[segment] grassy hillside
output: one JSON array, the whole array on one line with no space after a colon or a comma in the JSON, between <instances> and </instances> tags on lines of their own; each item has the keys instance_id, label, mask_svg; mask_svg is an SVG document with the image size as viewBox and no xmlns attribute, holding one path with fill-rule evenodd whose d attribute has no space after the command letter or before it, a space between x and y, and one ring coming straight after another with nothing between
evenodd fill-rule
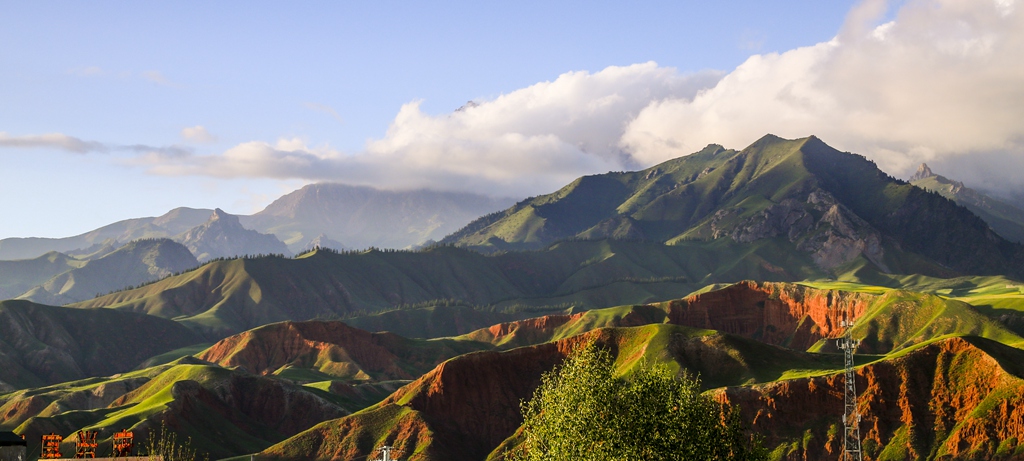
<instances>
[{"instance_id":1,"label":"grassy hillside","mask_svg":"<svg viewBox=\"0 0 1024 461\"><path fill-rule=\"evenodd\" d=\"M168 351L200 342L199 336L176 322L151 316L110 310L85 310L39 305L26 301L10 300L0 302L0 392L96 376L104 376L130 370L149 357Z\"/></svg>"},{"instance_id":2,"label":"grassy hillside","mask_svg":"<svg viewBox=\"0 0 1024 461\"><path fill-rule=\"evenodd\" d=\"M907 393L908 404L975 412L957 419L992 425L989 413L1013 402L1014 376L1021 376L1022 339L963 301L937 295L836 281L805 284L750 282L710 287L673 301L565 313L496 324L453 338L414 341L389 333L366 333L336 321L272 324L228 338L190 357L121 375L31 389L0 396L0 427L31 433L70 433L82 427L110 428L133 427L143 433L161 420L220 456L236 456L268 448L261 455L278 458L351 458L365 455L383 443L398 445L404 458L416 454L428 459L482 459L509 442L519 423L518 401L529 396L541 375L583 342L595 340L614 351L617 373L626 377L644 360L699 374L709 392L743 400L742 407L772 415L775 427L758 418L760 429L777 435L770 439L779 458L806 453L813 458L835 443L825 434L837 413L840 357L821 339L840 334L834 327L845 310L859 317L852 334L862 341L857 363L867 382L858 384L868 408L891 408L891 387L899 377L931 372L945 380L934 381L945 403L927 403L932 393ZM864 432L882 450L896 450L909 427L943 414L925 411L899 419L871 413L885 423L877 433ZM917 278L918 285L950 294L997 293L998 278L947 280ZM794 399L804 394L818 406L795 416L771 407L767 396L779 400ZM944 431L931 442L914 434L916 450L935 450L956 434ZM961 382L994 390L983 405ZM983 364L984 379L965 373L973 363ZM274 421L295 412L304 418L282 426ZM441 319L449 319L460 308L441 306ZM963 430L955 437L982 440ZM189 352L187 348L163 354L171 357Z\"/></svg>"},{"instance_id":3,"label":"grassy hillside","mask_svg":"<svg viewBox=\"0 0 1024 461\"><path fill-rule=\"evenodd\" d=\"M72 434L79 429L98 430L101 444L100 456L109 455L109 439L116 430L129 429L136 433L137 446L163 422L183 439L190 438L194 447L215 459L259 450L326 419L337 418L352 411L341 407L330 393L311 387L297 386L286 381L225 369L191 359L135 372L111 379L95 379L0 396L0 409L6 410L0 420L0 428L27 435L29 440L36 440L44 433ZM73 437L67 437L63 451L73 451ZM38 454L38 446L31 444L30 450Z\"/></svg>"}]
</instances>

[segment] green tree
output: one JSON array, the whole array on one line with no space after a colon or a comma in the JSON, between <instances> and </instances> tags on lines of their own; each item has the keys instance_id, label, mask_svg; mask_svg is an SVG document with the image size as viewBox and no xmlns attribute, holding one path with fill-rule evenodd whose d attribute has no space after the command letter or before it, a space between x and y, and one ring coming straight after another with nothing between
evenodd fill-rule
<instances>
[{"instance_id":1,"label":"green tree","mask_svg":"<svg viewBox=\"0 0 1024 461\"><path fill-rule=\"evenodd\" d=\"M701 393L699 381L686 375L677 380L665 366L643 365L626 381L613 376L613 359L608 351L591 345L573 354L560 368L545 374L532 399L522 404L524 419L521 445L505 453L506 460L517 461L692 460L765 460L769 456L759 441L746 436L737 411L724 408Z\"/></svg>"}]
</instances>

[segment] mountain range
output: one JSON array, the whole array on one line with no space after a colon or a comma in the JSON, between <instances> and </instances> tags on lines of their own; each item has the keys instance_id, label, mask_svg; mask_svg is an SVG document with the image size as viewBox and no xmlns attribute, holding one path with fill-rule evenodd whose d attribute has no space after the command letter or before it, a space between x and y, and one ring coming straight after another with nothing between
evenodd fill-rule
<instances>
[{"instance_id":1,"label":"mountain range","mask_svg":"<svg viewBox=\"0 0 1024 461\"><path fill-rule=\"evenodd\" d=\"M475 194L443 192L429 190L389 191L362 186L322 183L309 185L279 198L257 214L236 216L244 229L272 235L287 245L287 250L266 240L253 237L236 237L238 241L220 244L236 247L232 252L211 253L211 258L271 252L293 254L320 246L339 250L349 248L409 248L439 240L479 216L510 205L513 199L497 199ZM148 238L170 238L180 242L203 231L197 228L209 225L212 219L231 215L220 210L182 208L175 209L159 217L131 219L117 222L80 235L64 238L0 238L0 260L32 259L53 251L74 255L94 253L105 247L116 248L133 240ZM196 255L200 260L206 260L201 249Z\"/></svg>"},{"instance_id":2,"label":"mountain range","mask_svg":"<svg viewBox=\"0 0 1024 461\"><path fill-rule=\"evenodd\" d=\"M1024 248L959 202L966 200L962 189L951 199L925 189L935 176L914 177L914 184L888 176L862 156L838 151L814 137L789 141L770 135L739 151L717 146L643 170L582 177L552 194L530 198L474 220L436 243L415 249L340 250L330 245L348 243L323 228L340 225L327 204L336 202L326 186L292 194L261 224L217 210L181 234L190 238L159 242L180 252L205 254L206 264L123 290L57 308L22 300L0 302L0 428L30 437L95 428L106 445L114 431L130 427L141 441L163 423L216 460L254 455L262 459L364 459L382 445L396 446L400 459L497 460L520 443L520 403L573 351L593 342L611 352L616 375L627 380L642 363L699 375L707 396L737 406L749 430L762 435L773 460L837 459L842 450L843 358L834 339L846 332L842 320L851 319L864 459L1024 459L1024 282ZM82 270L121 251L102 244L79 258L53 253L39 260L17 261L26 280L0 279L9 292L45 285L55 271ZM271 231L290 246L231 258L213 256L243 233L263 240ZM288 224L321 220L319 227ZM84 274L58 280L87 280Z\"/></svg>"},{"instance_id":3,"label":"mountain range","mask_svg":"<svg viewBox=\"0 0 1024 461\"><path fill-rule=\"evenodd\" d=\"M540 249L558 240L615 238L653 241L670 245L727 238L740 243L754 243L772 238L790 249L791 254L809 254L820 269L835 272L861 260L884 272L913 272L918 260L927 260L962 273L1024 275L1024 247L1001 238L982 219L945 198L886 175L874 163L861 156L834 150L816 137L788 141L768 134L740 152L712 144L699 152L640 171L584 176L554 193L521 201L507 210L482 217L441 241L484 251Z\"/></svg>"}]
</instances>

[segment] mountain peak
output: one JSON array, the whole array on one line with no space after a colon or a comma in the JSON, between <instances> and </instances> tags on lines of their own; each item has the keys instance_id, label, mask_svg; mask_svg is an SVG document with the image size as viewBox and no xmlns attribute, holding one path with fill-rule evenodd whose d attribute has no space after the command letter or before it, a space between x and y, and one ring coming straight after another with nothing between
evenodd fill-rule
<instances>
[{"instance_id":1,"label":"mountain peak","mask_svg":"<svg viewBox=\"0 0 1024 461\"><path fill-rule=\"evenodd\" d=\"M226 212L219 208L216 208L213 212L210 217L210 221L226 220L229 221L234 217L234 221L238 221L237 216L232 215Z\"/></svg>"},{"instance_id":2,"label":"mountain peak","mask_svg":"<svg viewBox=\"0 0 1024 461\"><path fill-rule=\"evenodd\" d=\"M918 181L919 180L934 176L936 176L928 166L926 163L922 163L919 167L917 171L914 175L910 177L910 182Z\"/></svg>"}]
</instances>

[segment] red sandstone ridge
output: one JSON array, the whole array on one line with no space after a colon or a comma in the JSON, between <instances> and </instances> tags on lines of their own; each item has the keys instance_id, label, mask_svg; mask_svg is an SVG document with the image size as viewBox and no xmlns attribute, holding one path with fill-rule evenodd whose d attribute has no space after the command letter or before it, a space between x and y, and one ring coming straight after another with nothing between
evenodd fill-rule
<instances>
[{"instance_id":1,"label":"red sandstone ridge","mask_svg":"<svg viewBox=\"0 0 1024 461\"><path fill-rule=\"evenodd\" d=\"M722 289L692 296L679 300L663 303L669 315L669 323L713 330L752 338L771 344L784 346L804 351L820 339L837 336L843 312L852 312L854 319L860 317L867 309L874 295L833 290L822 290L795 284L747 281L735 284Z\"/></svg>"},{"instance_id":2,"label":"red sandstone ridge","mask_svg":"<svg viewBox=\"0 0 1024 461\"><path fill-rule=\"evenodd\" d=\"M336 378L362 380L414 379L444 360L475 349L472 344L455 344L451 342L410 340L390 333L370 333L336 321L310 321L306 322L283 322L262 327L221 340L201 354L198 358L226 367L240 367L252 373L267 375L286 367L313 369Z\"/></svg>"},{"instance_id":3,"label":"red sandstone ridge","mask_svg":"<svg viewBox=\"0 0 1024 461\"><path fill-rule=\"evenodd\" d=\"M884 451L889 459L1024 459L1024 378L1010 373L992 356L1023 356L1020 351L980 338L950 338L919 348L901 357L865 366L857 370L858 406L863 418L860 427L866 459L877 459ZM842 375L827 376L776 382L748 387L727 388L717 396L721 401L740 406L744 420L752 421L754 430L765 435L770 448L785 445L783 460L818 460L837 459L841 448L840 416L843 410Z\"/></svg>"}]
</instances>

